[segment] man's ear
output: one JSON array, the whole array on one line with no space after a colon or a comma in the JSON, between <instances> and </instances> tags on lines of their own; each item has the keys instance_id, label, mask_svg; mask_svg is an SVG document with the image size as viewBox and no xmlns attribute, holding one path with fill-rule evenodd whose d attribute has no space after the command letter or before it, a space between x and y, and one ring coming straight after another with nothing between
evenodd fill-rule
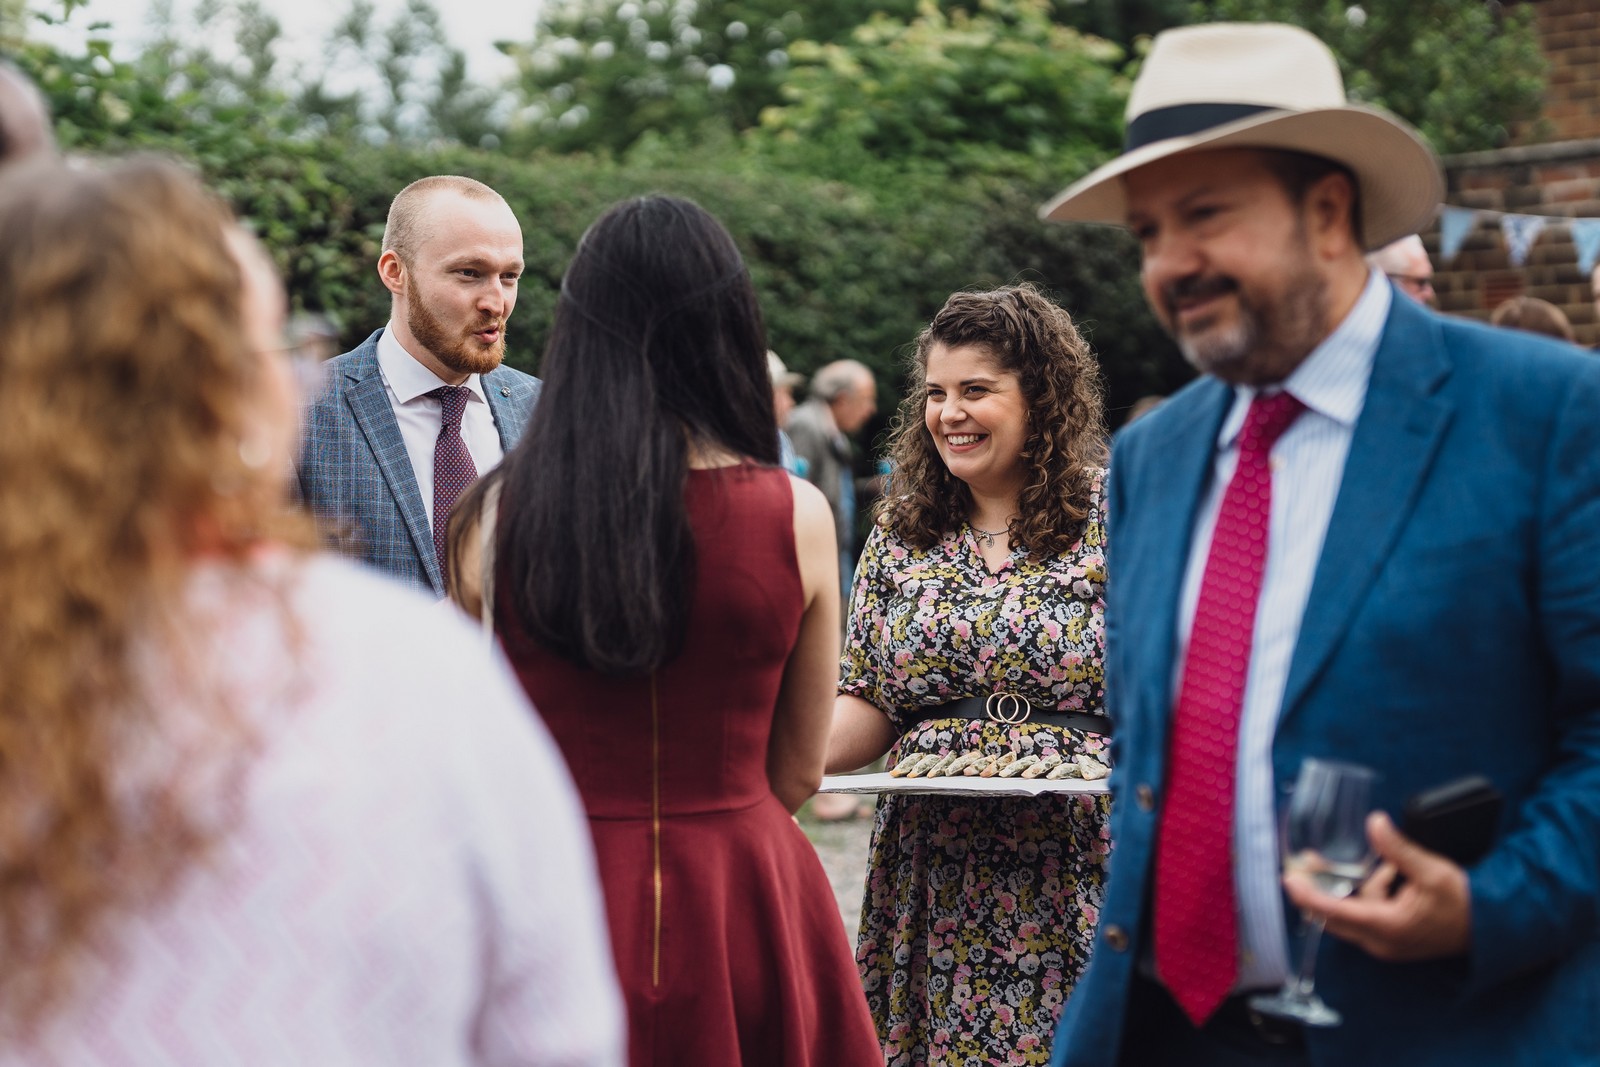
<instances>
[{"instance_id":1,"label":"man's ear","mask_svg":"<svg viewBox=\"0 0 1600 1067\"><path fill-rule=\"evenodd\" d=\"M1323 259L1337 259L1352 253L1360 255L1362 251L1356 238L1354 215L1356 200L1352 179L1345 173L1334 171L1323 176L1306 190L1303 206L1308 235L1319 257Z\"/></svg>"},{"instance_id":2,"label":"man's ear","mask_svg":"<svg viewBox=\"0 0 1600 1067\"><path fill-rule=\"evenodd\" d=\"M383 251L377 265L377 273L387 289L396 296L404 295L408 278L404 263L393 249Z\"/></svg>"}]
</instances>

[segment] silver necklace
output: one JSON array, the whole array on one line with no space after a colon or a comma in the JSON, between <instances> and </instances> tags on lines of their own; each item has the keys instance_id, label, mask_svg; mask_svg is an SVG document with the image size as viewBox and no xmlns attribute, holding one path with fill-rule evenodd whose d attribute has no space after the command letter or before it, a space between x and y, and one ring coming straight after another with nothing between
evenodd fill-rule
<instances>
[{"instance_id":1,"label":"silver necklace","mask_svg":"<svg viewBox=\"0 0 1600 1067\"><path fill-rule=\"evenodd\" d=\"M1009 526L996 531L989 531L980 529L973 525L969 521L969 527L976 536L982 543L984 547L993 547L996 537L1008 532Z\"/></svg>"}]
</instances>

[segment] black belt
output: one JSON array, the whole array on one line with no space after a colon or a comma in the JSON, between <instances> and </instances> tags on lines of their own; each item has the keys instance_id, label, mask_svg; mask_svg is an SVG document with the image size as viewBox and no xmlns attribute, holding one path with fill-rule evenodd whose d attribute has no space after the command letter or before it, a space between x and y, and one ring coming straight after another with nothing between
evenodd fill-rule
<instances>
[{"instance_id":1,"label":"black belt","mask_svg":"<svg viewBox=\"0 0 1600 1067\"><path fill-rule=\"evenodd\" d=\"M1106 716L1087 712L1046 709L1035 706L1024 696L1012 693L995 693L985 697L977 696L961 698L944 704L928 706L918 709L922 719L959 718L974 721L990 721L1004 725L1017 725L1025 722L1042 723L1064 729L1072 729L1110 736L1112 732L1112 721Z\"/></svg>"}]
</instances>

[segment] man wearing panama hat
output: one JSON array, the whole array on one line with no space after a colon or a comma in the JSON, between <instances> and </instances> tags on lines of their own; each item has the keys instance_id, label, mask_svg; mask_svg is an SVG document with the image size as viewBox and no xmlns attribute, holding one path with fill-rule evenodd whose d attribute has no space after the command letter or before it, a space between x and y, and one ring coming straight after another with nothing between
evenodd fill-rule
<instances>
[{"instance_id":1,"label":"man wearing panama hat","mask_svg":"<svg viewBox=\"0 0 1600 1067\"><path fill-rule=\"evenodd\" d=\"M1158 36L1129 98L1126 153L1070 187L1041 211L1048 219L1128 225L1139 239L1146 297L1202 377L1119 437L1110 470L1107 689L1117 731L1112 863L1093 959L1066 1006L1053 1065L1298 1063L1355 1065L1590 1064L1600 1062L1600 425L1600 366L1556 344L1441 317L1398 295L1362 254L1425 226L1443 190L1437 160L1410 127L1380 110L1347 104L1335 59L1317 39L1291 26L1218 24L1173 30ZM1464 865L1421 847L1376 814L1364 826L1380 864L1353 897L1337 900L1298 875L1279 881L1279 815L1304 757L1349 761L1376 770L1373 807L1397 813L1412 794L1471 773L1487 776L1505 799L1487 855ZM1344 1019L1337 1027L1288 1022L1251 1007L1251 993L1278 988L1292 971L1301 911L1328 921L1315 962L1316 990Z\"/></svg>"}]
</instances>

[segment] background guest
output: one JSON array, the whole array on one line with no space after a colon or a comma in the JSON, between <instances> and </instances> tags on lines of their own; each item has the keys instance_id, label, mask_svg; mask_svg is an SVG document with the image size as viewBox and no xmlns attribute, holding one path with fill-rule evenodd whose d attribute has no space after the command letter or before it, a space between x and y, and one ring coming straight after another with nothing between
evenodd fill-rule
<instances>
[{"instance_id":1,"label":"background guest","mask_svg":"<svg viewBox=\"0 0 1600 1067\"><path fill-rule=\"evenodd\" d=\"M1437 297L1432 284L1434 271L1422 240L1417 234L1410 234L1392 242L1368 254L1366 259L1369 266L1385 275L1399 291L1417 302L1433 307L1437 306Z\"/></svg>"},{"instance_id":2,"label":"background guest","mask_svg":"<svg viewBox=\"0 0 1600 1067\"><path fill-rule=\"evenodd\" d=\"M790 372L777 354L769 350L767 354L768 369L772 388L772 399L779 435L780 465L793 474L804 477L808 466L798 455L786 431L787 421L795 406L794 390L805 382L803 375Z\"/></svg>"},{"instance_id":3,"label":"background guest","mask_svg":"<svg viewBox=\"0 0 1600 1067\"><path fill-rule=\"evenodd\" d=\"M338 353L338 329L327 316L318 313L301 311L292 315L286 328L286 339L295 358L315 366L333 359Z\"/></svg>"},{"instance_id":4,"label":"background guest","mask_svg":"<svg viewBox=\"0 0 1600 1067\"><path fill-rule=\"evenodd\" d=\"M891 764L912 753L1013 752L1021 756L1106 759L1108 722L1102 712L1104 544L1101 493L1104 431L1096 362L1066 313L1030 287L953 295L917 340L910 387L893 431L894 480L862 556L846 639L828 759L830 771L851 771L888 752ZM954 797L890 794L881 798L872 841L857 957L887 1062L938 1065L1043 1063L1060 1009L1088 958L1109 849L1104 797ZM1027 702L1027 722L1011 725L988 719L985 698L1003 692Z\"/></svg>"},{"instance_id":5,"label":"background guest","mask_svg":"<svg viewBox=\"0 0 1600 1067\"><path fill-rule=\"evenodd\" d=\"M656 196L616 204L588 229L565 276L542 369L547 392L523 441L488 482L499 491L492 584L493 620L509 657L569 760L590 815L629 1015L631 1064L882 1067L829 882L807 838L790 817L820 782L838 649L837 551L826 501L816 489L780 469L764 328L752 283L730 235L715 219L690 201ZM477 543L470 502L453 534L458 549Z\"/></svg>"},{"instance_id":6,"label":"background guest","mask_svg":"<svg viewBox=\"0 0 1600 1067\"><path fill-rule=\"evenodd\" d=\"M511 679L470 633L419 598L309 549L312 531L287 506L285 476L295 443L295 395L282 355L283 296L266 260L184 170L144 161L95 170L25 165L0 177L0 536L0 596L8 611L0 648L0 1008L0 1064L148 1064L620 1064L621 1011L600 914L590 848L560 758Z\"/></svg>"},{"instance_id":7,"label":"background guest","mask_svg":"<svg viewBox=\"0 0 1600 1067\"><path fill-rule=\"evenodd\" d=\"M327 316L317 313L301 311L291 316L285 329L285 340L294 373L302 395L312 397L321 393L326 383L327 365L339 352L337 328Z\"/></svg>"},{"instance_id":8,"label":"background guest","mask_svg":"<svg viewBox=\"0 0 1600 1067\"><path fill-rule=\"evenodd\" d=\"M54 154L55 142L45 101L35 85L12 64L0 58L0 166L21 161L32 156Z\"/></svg>"},{"instance_id":9,"label":"background guest","mask_svg":"<svg viewBox=\"0 0 1600 1067\"><path fill-rule=\"evenodd\" d=\"M786 425L805 477L822 491L833 513L839 548L842 598L848 599L857 560L857 526L858 504L878 492L879 478L859 478L854 474L855 453L851 439L877 411L876 381L870 369L856 360L839 360L823 366L813 377L808 400L794 409ZM848 794L820 794L812 801L811 814L822 821L832 822L870 815L871 804Z\"/></svg>"},{"instance_id":10,"label":"background guest","mask_svg":"<svg viewBox=\"0 0 1600 1067\"><path fill-rule=\"evenodd\" d=\"M1490 316L1490 323L1495 326L1521 330L1552 337L1571 343L1575 342L1575 333L1569 320L1559 307L1542 299L1523 295L1510 298L1496 307Z\"/></svg>"},{"instance_id":11,"label":"background guest","mask_svg":"<svg viewBox=\"0 0 1600 1067\"><path fill-rule=\"evenodd\" d=\"M870 369L856 360L839 360L823 366L812 377L809 399L795 408L788 420L787 431L800 458L806 463L806 478L820 489L832 509L840 552L843 589L848 593L857 557L856 519L859 503L877 492L877 478L856 478L854 471L854 450L851 439L877 411L876 381Z\"/></svg>"}]
</instances>

